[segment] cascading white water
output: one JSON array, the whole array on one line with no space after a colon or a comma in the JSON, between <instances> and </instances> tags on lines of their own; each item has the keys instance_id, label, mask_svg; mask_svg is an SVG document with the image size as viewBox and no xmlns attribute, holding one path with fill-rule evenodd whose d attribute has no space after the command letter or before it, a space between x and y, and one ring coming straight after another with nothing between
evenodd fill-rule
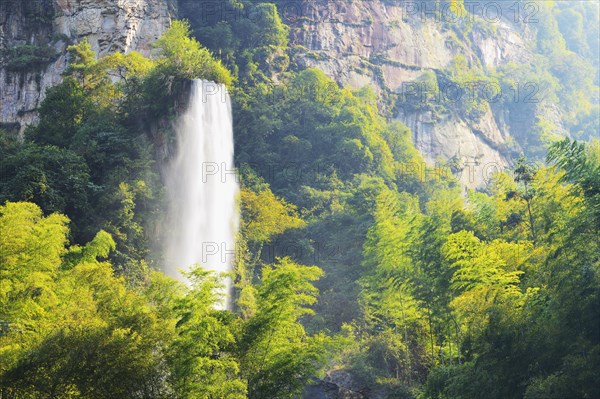
<instances>
[{"instance_id":1,"label":"cascading white water","mask_svg":"<svg viewBox=\"0 0 600 399\"><path fill-rule=\"evenodd\" d=\"M185 282L179 270L186 270L195 265L218 272L231 272L234 259L235 237L239 221L236 197L239 190L234 168L234 150L230 99L225 86L201 80L193 80L188 109L179 119L177 129L177 153L167 168L167 187L169 203L168 215L169 235L166 239L166 273ZM230 294L231 280L226 278L226 294ZM230 303L226 300L225 307Z\"/></svg>"}]
</instances>

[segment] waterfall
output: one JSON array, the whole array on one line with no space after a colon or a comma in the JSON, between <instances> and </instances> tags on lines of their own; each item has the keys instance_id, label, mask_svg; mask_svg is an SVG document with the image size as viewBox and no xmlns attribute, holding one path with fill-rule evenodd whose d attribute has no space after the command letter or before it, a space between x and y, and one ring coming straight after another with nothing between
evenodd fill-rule
<instances>
[{"instance_id":1,"label":"waterfall","mask_svg":"<svg viewBox=\"0 0 600 399\"><path fill-rule=\"evenodd\" d=\"M185 281L178 269L186 270L195 265L218 272L231 272L233 265L236 234L239 220L236 199L238 191L233 158L234 150L230 99L225 86L201 80L193 80L187 111L179 118L177 126L177 151L166 171L166 185L168 196L168 235L165 249L167 274L180 280ZM231 279L226 279L226 295L231 293ZM230 300L226 299L225 307L229 305Z\"/></svg>"}]
</instances>

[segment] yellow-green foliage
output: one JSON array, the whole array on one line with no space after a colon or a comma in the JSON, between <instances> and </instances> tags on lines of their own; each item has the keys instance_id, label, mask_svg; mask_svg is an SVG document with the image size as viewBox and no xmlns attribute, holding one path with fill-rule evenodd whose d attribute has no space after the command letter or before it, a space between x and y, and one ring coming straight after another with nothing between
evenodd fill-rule
<instances>
[{"instance_id":1,"label":"yellow-green foliage","mask_svg":"<svg viewBox=\"0 0 600 399\"><path fill-rule=\"evenodd\" d=\"M174 21L172 25L155 44L159 51L160 58L157 62L157 66L161 73L181 78L190 79L201 78L225 84L227 86L231 86L233 82L231 75L227 69L222 65L220 61L214 59L208 50L200 45L195 39L191 38L191 33L189 24L184 21Z\"/></svg>"},{"instance_id":2,"label":"yellow-green foliage","mask_svg":"<svg viewBox=\"0 0 600 399\"><path fill-rule=\"evenodd\" d=\"M316 300L317 290L312 283L322 275L320 268L303 266L285 258L263 269L261 283L256 291L255 315L242 322L233 312L216 310L222 287L220 278L198 267L187 273L189 287L174 281L158 272L147 273L145 284L134 288L121 276L116 276L110 263L103 261L116 247L110 234L100 231L92 241L82 246L68 246L67 218L58 214L43 216L41 209L33 203L8 203L0 207L0 319L2 326L0 333L0 373L2 394L29 398L50 396L62 399L85 398L128 398L147 390L149 397L202 398L214 397L231 399L262 398L263 386L279 398L299 390L327 359L327 347L334 342L324 335L310 335L303 330L298 318L313 312L309 308ZM273 234L274 225L262 219L263 226ZM290 215L289 224L299 223L300 219ZM273 196L271 205L278 203Z\"/></svg>"},{"instance_id":3,"label":"yellow-green foliage","mask_svg":"<svg viewBox=\"0 0 600 399\"><path fill-rule=\"evenodd\" d=\"M298 217L295 206L275 197L269 188L258 192L245 189L241 193L241 203L243 223L242 228L242 232L247 240L251 242L267 242L275 235L282 233L288 229L301 227L306 224Z\"/></svg>"}]
</instances>

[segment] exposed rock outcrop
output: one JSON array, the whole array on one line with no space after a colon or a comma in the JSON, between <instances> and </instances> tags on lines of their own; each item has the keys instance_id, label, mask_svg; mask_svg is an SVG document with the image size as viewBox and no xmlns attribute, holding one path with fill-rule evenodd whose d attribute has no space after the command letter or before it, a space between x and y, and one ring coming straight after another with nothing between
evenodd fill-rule
<instances>
[{"instance_id":1,"label":"exposed rock outcrop","mask_svg":"<svg viewBox=\"0 0 600 399\"><path fill-rule=\"evenodd\" d=\"M135 50L147 54L151 51L153 42L169 27L172 16L175 12L175 1L169 0L2 0L0 8L0 51L26 45L53 47L57 53L57 57L46 64L17 69L6 68L6 59L0 69L0 126L8 127L22 133L27 125L36 122L36 109L44 98L46 89L60 82L62 74L66 67L66 48L69 43L76 42L86 37L95 51L102 55L110 52Z\"/></svg>"},{"instance_id":2,"label":"exposed rock outcrop","mask_svg":"<svg viewBox=\"0 0 600 399\"><path fill-rule=\"evenodd\" d=\"M305 399L369 399L369 396L365 396L360 387L356 385L351 374L343 370L333 370L328 373L324 379L315 380L313 384L309 385L305 390L303 397Z\"/></svg>"},{"instance_id":3,"label":"exposed rock outcrop","mask_svg":"<svg viewBox=\"0 0 600 399\"><path fill-rule=\"evenodd\" d=\"M300 67L312 66L320 68L342 85L358 88L369 85L381 93L395 93L400 95L427 71L439 71L448 67L456 55L463 54L469 64L488 70L512 61L521 63L531 60L533 56L529 48L530 33L526 27L512 20L513 14L507 8L491 14L492 10L478 16L472 16L473 21L478 18L479 22L454 30L451 25L459 18L442 5L429 2L373 0L369 1L353 0L343 1L319 0L288 10L287 20L292 24L291 39L296 49L295 61ZM476 121L460 116L458 112L448 112L437 119L425 110L401 109L394 115L412 129L416 145L430 164L459 159L464 167L459 177L464 186L474 188L484 183L492 169L505 169L513 155L518 150L510 138L511 133L502 113L487 111ZM469 31L462 37L458 37L457 31Z\"/></svg>"},{"instance_id":4,"label":"exposed rock outcrop","mask_svg":"<svg viewBox=\"0 0 600 399\"><path fill-rule=\"evenodd\" d=\"M344 369L330 370L323 379L316 379L304 390L303 399L385 399L397 396L384 386L373 388L360 383L352 373Z\"/></svg>"},{"instance_id":5,"label":"exposed rock outcrop","mask_svg":"<svg viewBox=\"0 0 600 399\"><path fill-rule=\"evenodd\" d=\"M302 0L278 3L284 21L292 27L290 33L293 61L297 67L318 67L340 84L356 88L371 86L387 100L403 95L409 86L428 73L438 74L448 68L457 55L463 55L469 65L488 71L511 62L524 63L533 60L532 45L533 30L519 19L505 2L493 2L499 9L480 9L460 18L441 5L448 3L430 0ZM170 24L171 17L176 11L176 0L5 0L0 3L0 51L25 45L46 46L56 50L56 56L45 63L20 69L8 68L0 63L0 127L22 133L26 126L36 122L36 110L43 99L46 89L59 82L67 62L65 54L67 45L86 37L100 56L109 52L137 50L148 55L152 44ZM436 114L426 107L391 107L392 100L386 102L389 111L413 130L414 142L430 164L451 162L459 165L461 184L471 188L482 186L492 171L505 169L518 152L529 127L511 117L510 113L493 104L477 118L467 118L459 110L461 100L457 100ZM544 116L560 129L560 114L549 104Z\"/></svg>"}]
</instances>

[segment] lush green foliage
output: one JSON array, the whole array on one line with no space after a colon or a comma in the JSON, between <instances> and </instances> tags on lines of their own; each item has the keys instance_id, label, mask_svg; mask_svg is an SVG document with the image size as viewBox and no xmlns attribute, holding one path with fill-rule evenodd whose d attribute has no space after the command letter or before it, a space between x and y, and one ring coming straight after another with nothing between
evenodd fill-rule
<instances>
[{"instance_id":1,"label":"lush green foliage","mask_svg":"<svg viewBox=\"0 0 600 399\"><path fill-rule=\"evenodd\" d=\"M281 73L287 69L290 62L286 47L288 42L288 27L283 24L274 2L259 2L251 0L227 0L217 3L205 0L190 2L179 2L180 12L187 17L195 28L194 32L200 42L219 55L220 59L239 77L241 86L252 85L256 83L270 82L272 73Z\"/></svg>"},{"instance_id":2,"label":"lush green foliage","mask_svg":"<svg viewBox=\"0 0 600 399\"><path fill-rule=\"evenodd\" d=\"M198 268L189 273L190 287L186 287L156 272L147 274L147 281L137 289L129 286L123 277L116 277L109 263L104 261L116 245L109 233L101 231L85 246L67 246L68 218L56 213L44 217L39 207L31 203L8 203L0 208L0 270L3 290L0 299L0 318L3 327L0 339L2 394L11 397L98 398L117 397L164 398L228 398L263 397L264 391L274 398L291 398L328 358L326 348L333 342L323 334L310 336L298 322L299 317L311 313L307 306L314 303L317 291L312 284L322 273L319 268L301 266L286 259L263 269L253 316L243 320L231 312L216 310L218 278Z\"/></svg>"},{"instance_id":3,"label":"lush green foliage","mask_svg":"<svg viewBox=\"0 0 600 399\"><path fill-rule=\"evenodd\" d=\"M180 21L174 21L172 27L156 42L156 46L160 51L161 59L158 66L159 72L168 76L173 76L186 79L192 79L201 76L206 79L227 85L232 85L232 79L228 71L221 65L220 61L213 59L209 51L201 46L196 40L190 37L190 29L188 23Z\"/></svg>"},{"instance_id":4,"label":"lush green foliage","mask_svg":"<svg viewBox=\"0 0 600 399\"><path fill-rule=\"evenodd\" d=\"M176 22L157 43L155 60L137 53L111 54L98 59L86 40L69 48L69 65L62 83L48 90L38 125L29 129L23 142L0 134L0 396L11 398L296 398L310 381L327 370L347 372L357 386L395 398L446 399L586 398L599 396L600 310L600 144L557 139L555 123L544 116L550 103L568 110L564 124L575 137L587 138L596 130L594 66L585 61L597 48L593 10L587 5L545 7L542 24L534 28L539 56L531 65L506 64L493 72L457 56L446 70L427 71L418 82L434 89L450 83L466 90L474 83L498 85L509 94L519 82L529 81L545 91L542 103L505 100L489 105L481 91L460 105L428 98L404 98L400 106L423 107L437 117L456 111L465 120L476 121L497 107L508 109L510 126L522 126L515 139L530 155L548 154L546 166L533 167L521 156L511 173L498 173L484 191L463 193L454 179L427 169L406 125L383 118L374 92L341 88L318 69L289 70L288 30L277 12L281 3L229 0L224 9L241 13L227 19L211 0L180 3L191 23ZM169 120L179 111L191 78L210 79L227 85L233 93L237 159L242 183L240 202L242 217L236 261L233 310L218 310L221 277L194 268L187 287L157 272L162 258L152 252L153 239L160 236L164 192L157 165L174 141ZM451 0L452 7L462 13L465 2Z\"/></svg>"},{"instance_id":5,"label":"lush green foliage","mask_svg":"<svg viewBox=\"0 0 600 399\"><path fill-rule=\"evenodd\" d=\"M197 269L190 273L191 287L184 287L149 269L146 261L159 268L160 259L149 256L149 232L158 220L162 190L153 156L160 143L145 131L149 124L139 123L140 111L159 124L155 109L168 105L158 116L167 117L175 108L170 104L191 78L209 79L232 85L230 73L190 36L188 23L176 22L157 43L159 58L152 61L134 52L125 55L117 53L98 59L86 40L69 48L70 62L63 83L50 89L40 109L40 124L27 132L27 141L20 143L2 135L2 152L0 192L3 201L31 201L37 203L9 202L0 209L2 246L2 358L2 395L25 397L88 398L124 397L165 398L226 398L261 397L262 387L268 387L274 397L288 397L302 388L326 360L329 337L305 333L288 337L289 330L303 331L297 319L309 313L305 305L314 303L317 290L312 284L322 273L317 267L303 267L285 258L272 267L250 258L246 268L240 257L240 270L252 270L238 285L248 301L240 300L243 319L230 312L214 310L219 279ZM288 229L304 226L294 206L274 196L268 187L243 191L244 223L241 240L250 244L249 251ZM276 295L278 308L273 311L271 295ZM68 220L61 212L70 216L71 232L66 227ZM96 228L105 229L94 236Z\"/></svg>"}]
</instances>

